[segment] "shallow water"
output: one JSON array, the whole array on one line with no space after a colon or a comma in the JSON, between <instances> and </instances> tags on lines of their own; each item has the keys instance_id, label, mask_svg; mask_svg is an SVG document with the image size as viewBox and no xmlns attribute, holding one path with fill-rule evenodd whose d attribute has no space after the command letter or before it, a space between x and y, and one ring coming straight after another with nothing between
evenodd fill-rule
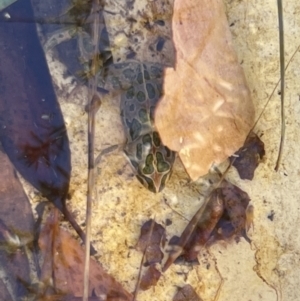
<instances>
[{"instance_id":1,"label":"shallow water","mask_svg":"<svg viewBox=\"0 0 300 301\"><path fill-rule=\"evenodd\" d=\"M243 181L239 179L236 171L232 169L229 174L230 180L249 194L254 210L253 224L248 234L252 241L251 245L242 238L239 243L216 243L207 250L203 249L198 257L200 265L193 266L173 265L161 278L156 286L144 292L139 292L137 300L171 300L178 287L190 283L203 300L233 300L242 298L246 300L298 300L297 288L300 283L299 258L299 228L298 182L300 165L297 154L299 147L299 86L298 82L300 53L297 51L286 71L286 94L287 134L282 164L278 173L274 171L280 136L280 123L279 114L280 104L279 87L275 88L275 93L255 130L260 136L265 144L266 154L264 161L258 168L252 181ZM128 161L122 152L116 151L105 156L96 168L96 189L92 217L92 243L98 251L96 257L106 270L112 275L130 292L134 291L142 254L135 249L140 232L141 225L151 218L166 227L167 239L180 234L199 207L203 199L199 193L201 187L199 183L190 183L184 169L177 158L172 176L162 193L154 194L146 189L138 182ZM256 1L226 1L226 5L229 22L239 60L244 69L258 116L279 80L279 57L277 15L277 7L275 1L265 1L261 4ZM71 62L63 62L62 48L47 52L47 59L55 88L67 128L70 143L72 169L68 205L80 226L84 226L87 172L87 114L85 110L87 95L87 88L82 82L78 82L69 66ZM106 95L96 116L95 154L99 154L104 147L123 143L125 138L120 117L118 94L110 98ZM284 12L285 16L286 62L292 57L300 44L300 5L295 1L285 2ZM22 181L33 208L42 198L32 187ZM111 17L105 15L107 26L111 26L110 38L115 36L118 29ZM47 13L59 14L65 10L63 6L50 5ZM129 54L114 46L113 54L121 60ZM42 20L49 20L40 6L35 9L37 19ZM48 33L60 27L52 23L43 29ZM108 10L120 10L120 6L108 3ZM75 42L68 50L77 47ZM166 63L171 65L172 58Z\"/></svg>"}]
</instances>

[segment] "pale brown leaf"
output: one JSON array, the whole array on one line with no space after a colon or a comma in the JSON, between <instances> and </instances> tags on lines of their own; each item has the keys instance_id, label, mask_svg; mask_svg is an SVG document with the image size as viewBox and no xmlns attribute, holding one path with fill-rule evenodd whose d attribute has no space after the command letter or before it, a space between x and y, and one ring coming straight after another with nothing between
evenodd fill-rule
<instances>
[{"instance_id":1,"label":"pale brown leaf","mask_svg":"<svg viewBox=\"0 0 300 301\"><path fill-rule=\"evenodd\" d=\"M155 122L163 142L167 146L172 150L177 151L190 177L194 180L207 173L212 164L217 164L223 161L242 146L247 135L254 122L254 109L243 71L233 49L232 40L225 14L222 0L176 0L174 5L173 24L173 38L177 52L176 57L177 61L175 69L169 68L165 71L164 96L158 106L155 115Z\"/></svg>"}]
</instances>

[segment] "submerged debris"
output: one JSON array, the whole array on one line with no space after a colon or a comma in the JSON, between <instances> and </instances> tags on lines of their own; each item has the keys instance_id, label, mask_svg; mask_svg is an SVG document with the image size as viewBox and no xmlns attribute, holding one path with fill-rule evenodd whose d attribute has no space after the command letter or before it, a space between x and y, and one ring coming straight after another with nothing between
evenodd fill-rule
<instances>
[{"instance_id":1,"label":"submerged debris","mask_svg":"<svg viewBox=\"0 0 300 301\"><path fill-rule=\"evenodd\" d=\"M242 235L249 243L251 242L246 233L247 230L252 222L253 215L249 209L250 214L247 214L247 208L250 201L248 194L236 186L225 180L223 180L219 187L213 191L206 205L202 206L194 216L187 226L178 240L176 246L174 246L174 239L171 239L173 245L173 249L162 270L166 271L169 266L179 258L184 259L185 261L193 263L197 258L199 251L204 247L212 244L219 240L223 240L230 241L234 239L238 242Z\"/></svg>"},{"instance_id":2,"label":"submerged debris","mask_svg":"<svg viewBox=\"0 0 300 301\"><path fill-rule=\"evenodd\" d=\"M223 181L222 193L222 197L224 204L225 209L223 214L216 226L214 230L210 239L210 244L214 243L217 240L230 240L233 238L238 242L242 235L249 243L251 242L246 233L247 219L247 214L246 212L250 199L247 193L242 190L238 187L226 181Z\"/></svg>"},{"instance_id":3,"label":"submerged debris","mask_svg":"<svg viewBox=\"0 0 300 301\"><path fill-rule=\"evenodd\" d=\"M145 261L144 265L147 266L152 265L150 264L160 263L163 258L163 253L161 250L161 245L164 246L165 242L165 230L162 225L158 224L154 220L150 219L150 220L144 223L141 229L141 234L139 240L137 244L137 249L140 251L145 252Z\"/></svg>"},{"instance_id":4,"label":"submerged debris","mask_svg":"<svg viewBox=\"0 0 300 301\"><path fill-rule=\"evenodd\" d=\"M49 297L53 295L53 291L70 297L81 297L83 293L83 289L84 251L78 242L67 232L61 229L55 219L55 213L51 212L44 227L41 232L39 240L39 245L42 253L43 263L41 270L41 281L46 284L51 278L53 285L52 291L45 290L45 294ZM102 268L95 260L91 259L90 263L89 284L89 296L101 299L104 295L106 301L112 300L117 301L127 301L132 300L132 295L125 290L120 283L119 283Z\"/></svg>"},{"instance_id":5,"label":"submerged debris","mask_svg":"<svg viewBox=\"0 0 300 301\"><path fill-rule=\"evenodd\" d=\"M146 271L144 275L142 276L139 287L142 290L147 290L153 286L156 286L157 283L160 278L161 274L161 272L154 266L156 265L151 265Z\"/></svg>"},{"instance_id":6,"label":"submerged debris","mask_svg":"<svg viewBox=\"0 0 300 301\"><path fill-rule=\"evenodd\" d=\"M254 176L254 172L257 167L265 154L264 143L260 139L255 133L251 132L248 136L244 144L235 154L236 155L229 157L232 164L237 170L241 179L245 179L252 180Z\"/></svg>"},{"instance_id":7,"label":"submerged debris","mask_svg":"<svg viewBox=\"0 0 300 301\"><path fill-rule=\"evenodd\" d=\"M202 300L197 294L191 285L188 284L183 287L179 289L175 296L174 295L173 301L202 301Z\"/></svg>"},{"instance_id":8,"label":"submerged debris","mask_svg":"<svg viewBox=\"0 0 300 301\"><path fill-rule=\"evenodd\" d=\"M143 266L148 268L144 272L142 278L137 282L136 291L139 288L143 290L146 290L156 285L161 276L161 272L157 268L157 264L161 263L163 257L163 253L161 250L161 246L164 247L165 243L165 230L162 225L158 224L152 219L145 222L141 228L141 234L139 240L137 244L137 249L142 252L143 252L143 256L140 268L140 272L139 279L142 273Z\"/></svg>"}]
</instances>

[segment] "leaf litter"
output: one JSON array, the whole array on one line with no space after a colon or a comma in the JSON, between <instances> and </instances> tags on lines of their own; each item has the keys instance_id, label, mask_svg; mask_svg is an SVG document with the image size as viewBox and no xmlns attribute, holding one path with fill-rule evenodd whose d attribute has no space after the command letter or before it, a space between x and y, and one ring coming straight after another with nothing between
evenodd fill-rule
<instances>
[{"instance_id":1,"label":"leaf litter","mask_svg":"<svg viewBox=\"0 0 300 301\"><path fill-rule=\"evenodd\" d=\"M205 205L202 205L190 221L181 235L176 244L172 243L171 250L168 258L163 267L164 272L179 258L189 262L196 262L198 254L202 248L209 246L220 240L224 240L228 242L232 241L233 237L237 241L239 241L240 237L244 237L249 243L250 241L246 233L247 221L247 208L250 201L248 194L236 186L223 179L218 188L214 189Z\"/></svg>"},{"instance_id":2,"label":"leaf litter","mask_svg":"<svg viewBox=\"0 0 300 301\"><path fill-rule=\"evenodd\" d=\"M55 214L52 210L41 232L39 243L40 248L44 259L44 263L42 267L42 282L48 283L51 278L55 291L59 292L64 295L79 297L83 297L83 287L84 255L84 250L76 240L66 231L61 228L55 220ZM116 301L121 301L132 300L132 295L125 290L120 283L119 283L102 268L100 264L91 258L90 262L89 285L89 300L97 300L92 298L97 296L98 300Z\"/></svg>"},{"instance_id":3,"label":"leaf litter","mask_svg":"<svg viewBox=\"0 0 300 301\"><path fill-rule=\"evenodd\" d=\"M136 247L137 250L143 253L140 269L140 271L135 291L135 296L139 289L146 290L156 285L161 276L161 272L157 269L156 264L160 264L162 260L164 255L161 248L164 248L166 239L165 234L165 230L163 226L157 223L152 219L150 219L142 225L141 229L141 233L138 241ZM142 270L146 267L146 271L141 276Z\"/></svg>"},{"instance_id":4,"label":"leaf litter","mask_svg":"<svg viewBox=\"0 0 300 301\"><path fill-rule=\"evenodd\" d=\"M251 132L248 136L244 144L234 155L229 158L231 163L237 170L241 179L245 179L252 180L254 176L254 172L257 167L263 158L265 154L264 143L260 139L255 133Z\"/></svg>"},{"instance_id":5,"label":"leaf litter","mask_svg":"<svg viewBox=\"0 0 300 301\"><path fill-rule=\"evenodd\" d=\"M157 263L161 263L163 257L163 253L160 248L165 246L165 230L163 226L157 223L152 219L143 224L141 228L141 233L136 247L138 251L145 252L145 264L146 266Z\"/></svg>"},{"instance_id":6,"label":"leaf litter","mask_svg":"<svg viewBox=\"0 0 300 301\"><path fill-rule=\"evenodd\" d=\"M236 197L242 197L242 201L246 199L238 189L235 185L236 189L228 189L223 192L223 198L227 199L225 208L226 214L224 213L218 223L215 230L216 231L211 232L215 234L214 239L225 239L232 238L235 234L237 238L242 235L244 230L243 227L243 220L247 219L247 212L244 212L245 206L246 201L243 201L238 204ZM261 160L262 156L259 155L263 152L257 152ZM234 214L237 214L237 219L234 218ZM251 218L251 212L249 215ZM253 160L252 158L248 160ZM254 165L258 162L254 163ZM250 177L249 175L246 176ZM256 156L257 159L257 153ZM238 163L235 164L238 165Z\"/></svg>"}]
</instances>

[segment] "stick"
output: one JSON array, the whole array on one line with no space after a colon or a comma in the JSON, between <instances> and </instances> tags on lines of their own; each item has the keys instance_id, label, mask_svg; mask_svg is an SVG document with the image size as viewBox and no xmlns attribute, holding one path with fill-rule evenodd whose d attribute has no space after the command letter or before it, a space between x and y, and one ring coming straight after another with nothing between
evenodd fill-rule
<instances>
[{"instance_id":1,"label":"stick","mask_svg":"<svg viewBox=\"0 0 300 301\"><path fill-rule=\"evenodd\" d=\"M278 171L281 161L284 144L285 138L285 112L284 105L285 83L285 64L284 43L284 34L283 17L282 2L281 0L277 0L278 8L278 12L279 32L279 36L280 58L280 64L281 86L281 136L278 154L277 160L275 168L275 171Z\"/></svg>"},{"instance_id":2,"label":"stick","mask_svg":"<svg viewBox=\"0 0 300 301\"><path fill-rule=\"evenodd\" d=\"M92 26L92 35L94 51L93 54L92 67L91 65L92 76L89 80L89 84L88 103L90 109L88 113L88 182L87 195L86 216L86 220L85 261L84 273L83 290L83 301L88 301L89 295L89 279L90 257L90 247L91 225L92 199L92 195L94 188L94 147L95 125L95 118L96 110L92 109L93 105L93 101L96 101L97 95L97 74L96 70L98 65L97 63L98 57L99 34L100 10L99 11L100 5L99 0L93 0L92 6L91 15L93 19Z\"/></svg>"}]
</instances>

